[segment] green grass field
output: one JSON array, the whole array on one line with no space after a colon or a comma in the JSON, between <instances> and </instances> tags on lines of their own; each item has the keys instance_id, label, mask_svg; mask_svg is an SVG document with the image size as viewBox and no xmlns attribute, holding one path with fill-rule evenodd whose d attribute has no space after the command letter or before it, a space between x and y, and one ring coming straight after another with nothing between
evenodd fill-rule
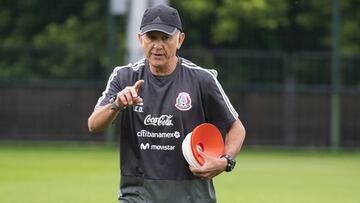
<instances>
[{"instance_id":1,"label":"green grass field","mask_svg":"<svg viewBox=\"0 0 360 203\"><path fill-rule=\"evenodd\" d=\"M214 179L219 203L360 203L360 152L348 152L334 153L322 151L296 150L268 150L244 149L237 159L238 163L235 172L223 174ZM119 171L118 149L95 145L71 144L49 145L41 144L31 145L7 144L1 143L0 148L0 203L115 203L118 191Z\"/></svg>"}]
</instances>

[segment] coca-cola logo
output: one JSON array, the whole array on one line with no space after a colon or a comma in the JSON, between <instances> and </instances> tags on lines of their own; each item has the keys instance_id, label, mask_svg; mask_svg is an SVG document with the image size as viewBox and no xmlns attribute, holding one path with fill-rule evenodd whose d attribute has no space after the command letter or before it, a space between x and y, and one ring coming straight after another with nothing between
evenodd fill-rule
<instances>
[{"instance_id":1,"label":"coca-cola logo","mask_svg":"<svg viewBox=\"0 0 360 203\"><path fill-rule=\"evenodd\" d=\"M162 126L173 126L172 119L173 115L162 115L158 117L152 117L150 114L145 117L144 122L145 125Z\"/></svg>"}]
</instances>

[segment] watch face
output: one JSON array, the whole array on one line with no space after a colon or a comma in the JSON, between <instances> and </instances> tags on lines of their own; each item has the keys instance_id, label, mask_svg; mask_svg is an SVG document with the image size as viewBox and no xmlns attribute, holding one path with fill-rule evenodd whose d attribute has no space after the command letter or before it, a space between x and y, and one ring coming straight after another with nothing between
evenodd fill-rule
<instances>
[{"instance_id":1,"label":"watch face","mask_svg":"<svg viewBox=\"0 0 360 203\"><path fill-rule=\"evenodd\" d=\"M235 160L232 160L231 165L231 170L233 170L235 166L236 162Z\"/></svg>"}]
</instances>

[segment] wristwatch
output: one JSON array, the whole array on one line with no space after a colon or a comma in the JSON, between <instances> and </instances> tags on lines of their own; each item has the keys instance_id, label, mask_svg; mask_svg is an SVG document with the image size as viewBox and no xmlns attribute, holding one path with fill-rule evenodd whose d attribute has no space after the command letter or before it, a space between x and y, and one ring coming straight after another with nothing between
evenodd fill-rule
<instances>
[{"instance_id":1,"label":"wristwatch","mask_svg":"<svg viewBox=\"0 0 360 203\"><path fill-rule=\"evenodd\" d=\"M221 158L225 158L227 161L227 165L225 171L228 172L232 171L234 168L236 164L236 160L232 158L232 156L225 154L227 155L222 155Z\"/></svg>"},{"instance_id":2,"label":"wristwatch","mask_svg":"<svg viewBox=\"0 0 360 203\"><path fill-rule=\"evenodd\" d=\"M116 103L116 97L112 97L109 101L111 105L111 109L115 111L120 111L125 109L127 107L125 106L121 107L123 106L118 106Z\"/></svg>"}]
</instances>

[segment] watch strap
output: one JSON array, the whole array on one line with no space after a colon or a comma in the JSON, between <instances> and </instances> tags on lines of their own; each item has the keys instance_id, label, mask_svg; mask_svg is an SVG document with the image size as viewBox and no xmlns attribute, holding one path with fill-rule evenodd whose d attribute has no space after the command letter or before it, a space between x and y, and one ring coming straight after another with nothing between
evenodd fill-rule
<instances>
[{"instance_id":1,"label":"watch strap","mask_svg":"<svg viewBox=\"0 0 360 203\"><path fill-rule=\"evenodd\" d=\"M115 111L120 111L125 109L127 107L125 106L120 106L116 104L116 97L112 97L109 101L111 105L111 109Z\"/></svg>"},{"instance_id":2,"label":"watch strap","mask_svg":"<svg viewBox=\"0 0 360 203\"><path fill-rule=\"evenodd\" d=\"M232 171L234 168L236 164L236 160L233 159L231 155L229 155L225 154L227 155L222 155L221 158L225 158L227 161L227 165L225 171L228 172Z\"/></svg>"}]
</instances>

